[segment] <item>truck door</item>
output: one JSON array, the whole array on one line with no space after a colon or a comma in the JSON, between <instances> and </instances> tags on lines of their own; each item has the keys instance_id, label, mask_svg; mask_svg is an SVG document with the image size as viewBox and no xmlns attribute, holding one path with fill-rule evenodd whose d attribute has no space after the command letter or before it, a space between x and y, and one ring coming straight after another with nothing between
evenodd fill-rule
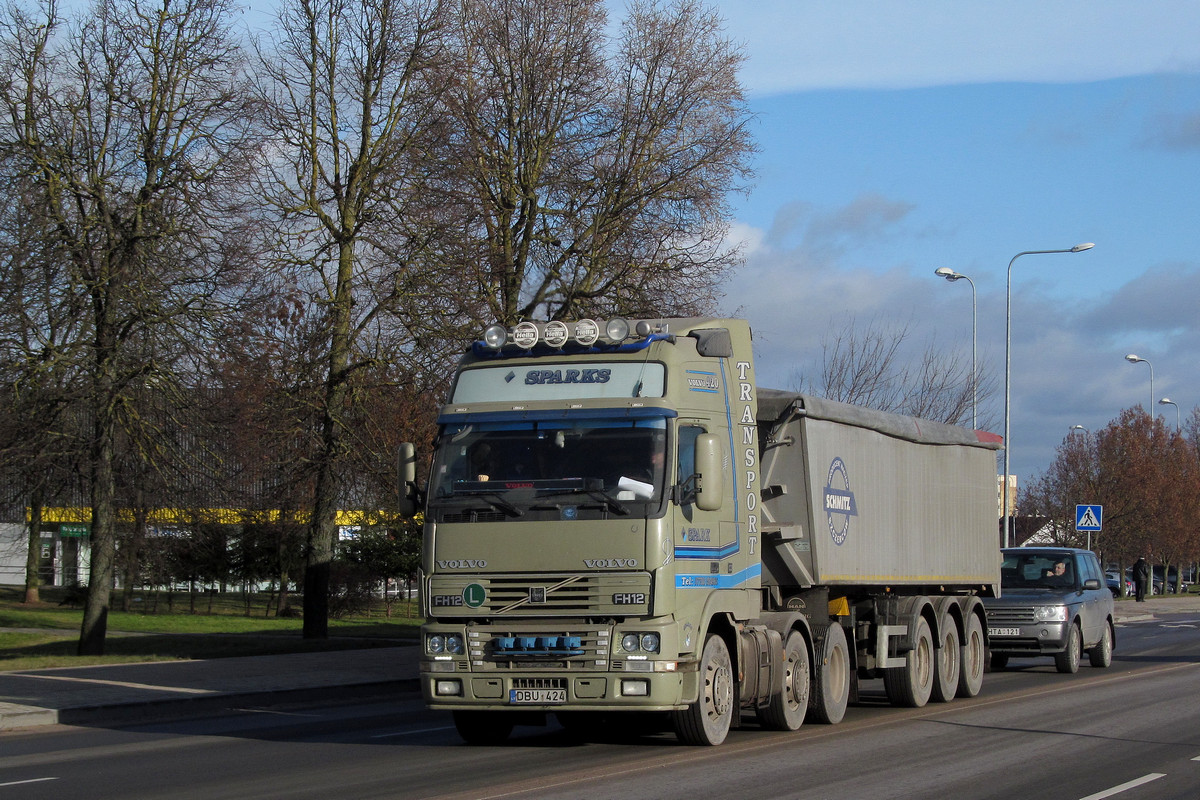
<instances>
[{"instance_id":1,"label":"truck door","mask_svg":"<svg viewBox=\"0 0 1200 800\"><path fill-rule=\"evenodd\" d=\"M694 491L696 486L695 447L697 436L708 431L707 426L697 422L681 422L679 426L676 471L677 492L678 501L673 508L675 533L676 589L682 591L697 589L714 589L721 585L720 578L724 572L723 561L735 552L736 542L723 542L721 520L724 510L704 511L694 503Z\"/></svg>"}]
</instances>

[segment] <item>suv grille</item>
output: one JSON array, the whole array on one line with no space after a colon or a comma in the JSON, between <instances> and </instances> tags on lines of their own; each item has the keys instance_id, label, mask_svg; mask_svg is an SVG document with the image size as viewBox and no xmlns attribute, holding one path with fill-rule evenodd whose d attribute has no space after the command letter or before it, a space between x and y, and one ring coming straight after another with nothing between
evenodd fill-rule
<instances>
[{"instance_id":1,"label":"suv grille","mask_svg":"<svg viewBox=\"0 0 1200 800\"><path fill-rule=\"evenodd\" d=\"M989 624L997 626L1008 624L1016 625L1034 623L1035 619L1033 607L990 607L985 610Z\"/></svg>"}]
</instances>

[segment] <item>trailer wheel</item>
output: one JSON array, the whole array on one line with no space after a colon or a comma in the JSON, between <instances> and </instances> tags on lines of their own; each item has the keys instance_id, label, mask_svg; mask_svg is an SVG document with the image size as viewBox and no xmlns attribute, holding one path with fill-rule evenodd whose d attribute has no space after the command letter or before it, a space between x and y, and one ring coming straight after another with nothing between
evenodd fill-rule
<instances>
[{"instance_id":1,"label":"trailer wheel","mask_svg":"<svg viewBox=\"0 0 1200 800\"><path fill-rule=\"evenodd\" d=\"M734 675L728 648L723 639L717 634L709 634L703 647L699 669L701 684L697 700L682 711L673 712L673 720L676 734L681 742L691 745L719 745L724 741L730 728L735 708L735 694Z\"/></svg>"},{"instance_id":2,"label":"trailer wheel","mask_svg":"<svg viewBox=\"0 0 1200 800\"><path fill-rule=\"evenodd\" d=\"M808 650L801 632L793 630L788 635L783 647L784 661L784 671L781 693L771 695L768 706L759 710L759 719L765 728L793 731L800 728L807 712L811 677Z\"/></svg>"},{"instance_id":3,"label":"trailer wheel","mask_svg":"<svg viewBox=\"0 0 1200 800\"><path fill-rule=\"evenodd\" d=\"M940 620L941 648L935 652L935 674L930 698L936 702L948 702L955 698L958 688L961 666L961 653L957 626L953 617L948 614L943 614Z\"/></svg>"},{"instance_id":4,"label":"trailer wheel","mask_svg":"<svg viewBox=\"0 0 1200 800\"><path fill-rule=\"evenodd\" d=\"M483 745L498 744L506 740L512 731L514 725L509 715L503 713L475 711L453 711L453 718L456 729L463 740L472 745Z\"/></svg>"},{"instance_id":5,"label":"trailer wheel","mask_svg":"<svg viewBox=\"0 0 1200 800\"><path fill-rule=\"evenodd\" d=\"M917 617L915 628L911 631L913 648L905 655L905 666L886 669L884 673L885 688L888 696L895 705L913 708L923 707L927 703L931 693L934 680L935 660L932 635L927 620L923 617Z\"/></svg>"},{"instance_id":6,"label":"trailer wheel","mask_svg":"<svg viewBox=\"0 0 1200 800\"><path fill-rule=\"evenodd\" d=\"M840 624L833 621L822 637L821 654L815 666L808 708L816 722L835 725L843 719L848 703L850 684L850 662L845 633Z\"/></svg>"},{"instance_id":7,"label":"trailer wheel","mask_svg":"<svg viewBox=\"0 0 1200 800\"><path fill-rule=\"evenodd\" d=\"M1067 646L1065 650L1055 656L1056 670L1061 673L1075 673L1079 670L1082 644L1082 636L1078 624L1072 623L1069 630Z\"/></svg>"},{"instance_id":8,"label":"trailer wheel","mask_svg":"<svg viewBox=\"0 0 1200 800\"><path fill-rule=\"evenodd\" d=\"M961 648L959 678L957 696L961 698L976 697L981 690L987 663L987 649L982 625L977 614L971 613L966 616L964 624L965 633Z\"/></svg>"}]
</instances>

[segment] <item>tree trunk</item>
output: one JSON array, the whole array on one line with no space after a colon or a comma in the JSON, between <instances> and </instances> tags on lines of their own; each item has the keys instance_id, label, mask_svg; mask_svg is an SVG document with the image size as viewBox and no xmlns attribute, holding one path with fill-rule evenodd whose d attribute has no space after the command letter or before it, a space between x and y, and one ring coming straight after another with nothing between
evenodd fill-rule
<instances>
[{"instance_id":1,"label":"tree trunk","mask_svg":"<svg viewBox=\"0 0 1200 800\"><path fill-rule=\"evenodd\" d=\"M40 600L39 588L40 584L41 544L42 502L42 492L40 488L33 491L30 500L30 514L27 543L28 547L26 566L25 599L25 604L37 604Z\"/></svg>"},{"instance_id":2,"label":"tree trunk","mask_svg":"<svg viewBox=\"0 0 1200 800\"><path fill-rule=\"evenodd\" d=\"M115 557L114 522L115 477L113 467L113 429L112 410L108 403L102 403L98 410L92 454L92 502L91 547L88 589L78 649L78 655L104 655L106 629L113 582Z\"/></svg>"},{"instance_id":3,"label":"tree trunk","mask_svg":"<svg viewBox=\"0 0 1200 800\"><path fill-rule=\"evenodd\" d=\"M346 237L339 245L339 266L334 298L330 306L331 322L331 335L324 396L322 435L315 489L313 513L309 529L305 578L303 638L328 639L329 590L331 567L336 536L336 505L339 496L337 474L342 438L340 421L348 394L348 366L350 359L350 329L354 257L353 240ZM354 224L353 214L348 214L344 220L345 227L352 229Z\"/></svg>"}]
</instances>

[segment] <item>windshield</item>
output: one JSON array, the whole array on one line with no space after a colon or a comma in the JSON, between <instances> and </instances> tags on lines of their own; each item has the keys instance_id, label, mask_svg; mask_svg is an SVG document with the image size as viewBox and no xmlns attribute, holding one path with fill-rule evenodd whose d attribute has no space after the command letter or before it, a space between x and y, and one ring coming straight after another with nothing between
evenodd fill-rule
<instances>
[{"instance_id":1,"label":"windshield","mask_svg":"<svg viewBox=\"0 0 1200 800\"><path fill-rule=\"evenodd\" d=\"M1002 589L1034 588L1060 589L1075 587L1074 560L1070 553L1042 553L1005 554L1001 572Z\"/></svg>"},{"instance_id":2,"label":"windshield","mask_svg":"<svg viewBox=\"0 0 1200 800\"><path fill-rule=\"evenodd\" d=\"M631 420L598 418L544 421L457 423L444 425L439 438L430 489L430 500L503 495L508 503L534 503L540 498L564 494L597 495L609 501L658 501L664 490L665 437L666 421L661 418Z\"/></svg>"}]
</instances>

